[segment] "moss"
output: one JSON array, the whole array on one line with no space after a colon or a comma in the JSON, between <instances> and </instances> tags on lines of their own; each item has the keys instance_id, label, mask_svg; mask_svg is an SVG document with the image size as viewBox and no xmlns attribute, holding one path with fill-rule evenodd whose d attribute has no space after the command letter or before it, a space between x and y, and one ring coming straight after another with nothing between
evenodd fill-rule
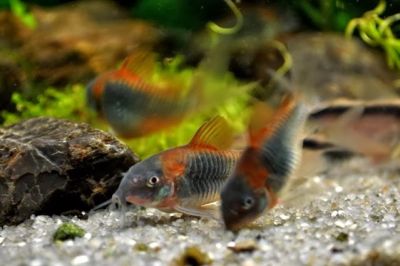
<instances>
[{"instance_id":1,"label":"moss","mask_svg":"<svg viewBox=\"0 0 400 266\"><path fill-rule=\"evenodd\" d=\"M53 236L53 241L63 241L71 239L79 238L84 236L85 232L82 228L72 223L63 223L56 231Z\"/></svg>"},{"instance_id":2,"label":"moss","mask_svg":"<svg viewBox=\"0 0 400 266\"><path fill-rule=\"evenodd\" d=\"M137 243L134 247L135 250L142 252L148 252L150 249L148 245L143 243Z\"/></svg>"},{"instance_id":3,"label":"moss","mask_svg":"<svg viewBox=\"0 0 400 266\"><path fill-rule=\"evenodd\" d=\"M341 232L334 238L338 241L341 242L347 242L349 238L349 235L347 233Z\"/></svg>"},{"instance_id":4,"label":"moss","mask_svg":"<svg viewBox=\"0 0 400 266\"><path fill-rule=\"evenodd\" d=\"M25 119L34 117L45 116L68 119L76 121L90 121L90 113L86 110L85 95L84 97L85 90L82 85L72 85L74 86L69 86L64 90L60 90L51 87L44 91L44 92L33 99L30 99L21 93L15 92L12 96L12 101L16 107L16 112L12 112L4 111L0 112L0 116L4 119L4 124L5 126L13 124Z\"/></svg>"}]
</instances>

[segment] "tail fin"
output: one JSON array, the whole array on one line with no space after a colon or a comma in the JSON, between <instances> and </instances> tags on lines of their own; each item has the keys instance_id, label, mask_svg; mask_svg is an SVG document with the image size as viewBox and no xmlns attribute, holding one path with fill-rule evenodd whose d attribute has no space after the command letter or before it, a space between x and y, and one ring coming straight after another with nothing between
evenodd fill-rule
<instances>
[{"instance_id":1,"label":"tail fin","mask_svg":"<svg viewBox=\"0 0 400 266\"><path fill-rule=\"evenodd\" d=\"M306 118L305 110L303 110L302 103L297 101L297 97L290 93L284 97L276 111L272 111L270 107L265 103L256 105L249 126L249 145L255 149L259 150L263 162L271 174L271 178L268 179L269 186L276 192L280 190L286 182L287 178L293 173L301 156L301 143L303 126Z\"/></svg>"},{"instance_id":2,"label":"tail fin","mask_svg":"<svg viewBox=\"0 0 400 266\"><path fill-rule=\"evenodd\" d=\"M295 110L297 105L295 97L291 94L285 95L282 101L276 111L269 105L265 103L260 102L256 103L253 109L253 113L251 116L249 124L249 145L256 148L260 147L265 140L271 137L287 122L289 118Z\"/></svg>"}]
</instances>

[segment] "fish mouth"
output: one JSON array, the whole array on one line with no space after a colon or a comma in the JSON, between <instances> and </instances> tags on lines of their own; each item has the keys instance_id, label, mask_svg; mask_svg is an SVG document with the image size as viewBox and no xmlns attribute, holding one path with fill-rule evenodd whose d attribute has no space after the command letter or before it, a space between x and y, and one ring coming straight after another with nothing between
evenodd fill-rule
<instances>
[{"instance_id":1,"label":"fish mouth","mask_svg":"<svg viewBox=\"0 0 400 266\"><path fill-rule=\"evenodd\" d=\"M248 216L248 217L241 215L237 212L232 210L231 209L229 214L226 213L222 215L223 220L225 227L226 230L230 230L231 231L236 232L245 227L249 226L254 221L259 217L257 215L253 216Z\"/></svg>"},{"instance_id":2,"label":"fish mouth","mask_svg":"<svg viewBox=\"0 0 400 266\"><path fill-rule=\"evenodd\" d=\"M224 220L225 228L230 231L236 232L245 227L251 223L252 219L245 219L247 220L236 221L228 220Z\"/></svg>"},{"instance_id":3,"label":"fish mouth","mask_svg":"<svg viewBox=\"0 0 400 266\"><path fill-rule=\"evenodd\" d=\"M132 204L143 206L147 206L152 201L149 199L145 199L140 197L134 196L127 196L126 199L126 201Z\"/></svg>"},{"instance_id":4,"label":"fish mouth","mask_svg":"<svg viewBox=\"0 0 400 266\"><path fill-rule=\"evenodd\" d=\"M242 228L244 223L236 221L233 221L229 219L229 220L227 219L222 220L224 221L225 229L231 231L238 231Z\"/></svg>"}]
</instances>

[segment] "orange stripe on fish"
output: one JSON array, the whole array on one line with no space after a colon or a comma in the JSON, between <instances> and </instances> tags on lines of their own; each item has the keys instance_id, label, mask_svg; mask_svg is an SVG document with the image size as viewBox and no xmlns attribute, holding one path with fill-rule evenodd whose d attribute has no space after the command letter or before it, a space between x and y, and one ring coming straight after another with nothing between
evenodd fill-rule
<instances>
[{"instance_id":1,"label":"orange stripe on fish","mask_svg":"<svg viewBox=\"0 0 400 266\"><path fill-rule=\"evenodd\" d=\"M120 79L125 81L131 85L136 89L140 91L148 93L156 97L169 99L172 100L176 99L177 100L181 98L183 94L181 84L175 83L172 79L167 82L158 81L156 85L149 82L145 82L145 80L151 80L151 73L153 73L155 68L155 57L153 53L149 52L136 53L126 58L119 69L115 71L113 77L117 79Z\"/></svg>"},{"instance_id":2,"label":"orange stripe on fish","mask_svg":"<svg viewBox=\"0 0 400 266\"><path fill-rule=\"evenodd\" d=\"M265 188L265 181L268 176L268 171L265 167L260 160L258 152L254 149L250 148L244 152L241 159L236 171L240 173L246 180L249 186L253 189Z\"/></svg>"},{"instance_id":3,"label":"orange stripe on fish","mask_svg":"<svg viewBox=\"0 0 400 266\"><path fill-rule=\"evenodd\" d=\"M101 97L103 93L104 88L104 84L106 80L105 77L103 78L99 78L95 83L92 89L94 97L95 97L96 101L100 101Z\"/></svg>"},{"instance_id":4,"label":"orange stripe on fish","mask_svg":"<svg viewBox=\"0 0 400 266\"><path fill-rule=\"evenodd\" d=\"M156 132L171 125L179 123L183 118L184 117L163 117L155 116L151 117L149 116L144 120L139 123L138 122L137 128L136 130L132 130L128 132L125 134L121 134L121 137L130 138L135 137L139 137L149 133Z\"/></svg>"},{"instance_id":5,"label":"orange stripe on fish","mask_svg":"<svg viewBox=\"0 0 400 266\"><path fill-rule=\"evenodd\" d=\"M255 105L253 109L253 114L249 123L249 145L252 147L259 148L262 144L265 139L267 139L277 132L276 131L287 118L295 106L295 100L294 96L290 94L285 97L280 105L278 110L274 111L269 105L260 102Z\"/></svg>"},{"instance_id":6,"label":"orange stripe on fish","mask_svg":"<svg viewBox=\"0 0 400 266\"><path fill-rule=\"evenodd\" d=\"M161 155L160 160L161 160L163 173L167 180L173 182L184 175L186 168L185 156L182 152L181 150L173 150L165 152Z\"/></svg>"}]
</instances>

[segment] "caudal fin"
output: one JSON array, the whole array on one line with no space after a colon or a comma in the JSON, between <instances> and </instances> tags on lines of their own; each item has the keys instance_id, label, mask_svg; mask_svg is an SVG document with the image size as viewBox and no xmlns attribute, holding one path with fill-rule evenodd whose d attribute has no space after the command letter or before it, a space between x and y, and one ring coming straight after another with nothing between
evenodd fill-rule
<instances>
[{"instance_id":1,"label":"caudal fin","mask_svg":"<svg viewBox=\"0 0 400 266\"><path fill-rule=\"evenodd\" d=\"M295 110L297 106L296 100L293 94L287 94L282 100L277 109L275 109L270 105L264 102L258 102L254 105L252 114L249 122L249 126L248 130L249 134L249 145L255 148L259 148L266 140L278 133L276 132L289 122L289 118L294 115Z\"/></svg>"},{"instance_id":2,"label":"caudal fin","mask_svg":"<svg viewBox=\"0 0 400 266\"><path fill-rule=\"evenodd\" d=\"M276 192L280 190L285 184L287 179L294 171L301 156L302 131L306 115L301 102L292 94L287 94L283 99L276 110L272 110L270 106L264 103L258 103L254 110L249 126L249 145L253 148L259 151L264 164L271 176L268 180L269 186Z\"/></svg>"}]
</instances>

